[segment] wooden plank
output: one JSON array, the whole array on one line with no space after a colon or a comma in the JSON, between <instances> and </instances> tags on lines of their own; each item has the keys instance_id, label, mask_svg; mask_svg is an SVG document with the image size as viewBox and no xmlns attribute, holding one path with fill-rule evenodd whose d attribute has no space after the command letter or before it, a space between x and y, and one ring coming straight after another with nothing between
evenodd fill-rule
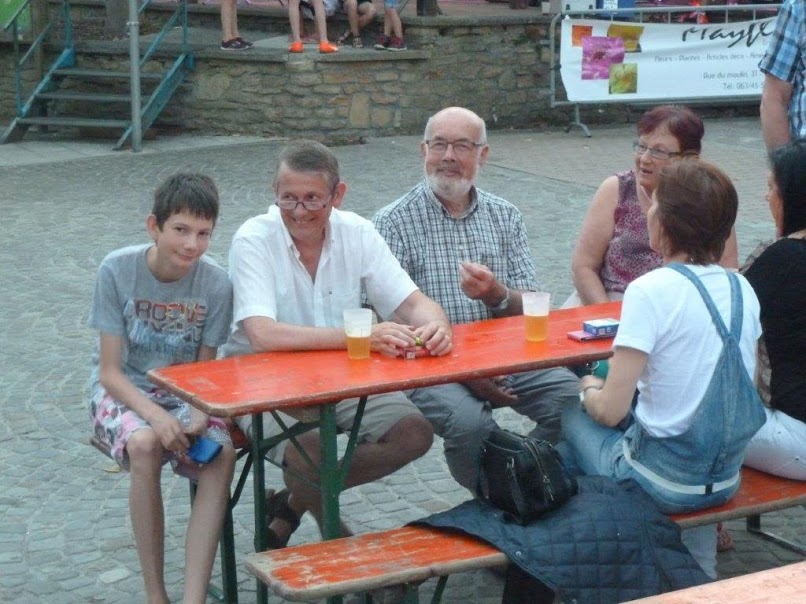
<instances>
[{"instance_id":1,"label":"wooden plank","mask_svg":"<svg viewBox=\"0 0 806 604\"><path fill-rule=\"evenodd\" d=\"M671 515L671 518L683 528L687 528L750 516L806 504L806 481L797 481L774 476L748 467L742 467L742 484L736 495L724 505L708 508L691 513Z\"/></svg>"},{"instance_id":2,"label":"wooden plank","mask_svg":"<svg viewBox=\"0 0 806 604\"><path fill-rule=\"evenodd\" d=\"M247 561L247 568L276 593L291 601L303 601L356 592L402 583L420 582L433 577L507 564L507 558L494 547L467 535L422 527L406 527L398 529L253 554ZM784 479L745 467L742 471L742 484L736 496L725 505L688 514L670 516L682 529L786 508L806 502L806 482ZM784 602L788 600L758 600ZM717 600L690 600L696 602Z\"/></svg>"},{"instance_id":3,"label":"wooden plank","mask_svg":"<svg viewBox=\"0 0 806 604\"><path fill-rule=\"evenodd\" d=\"M695 587L632 601L635 603L648 604L765 604L769 603L788 604L806 601L806 561L719 581Z\"/></svg>"},{"instance_id":4,"label":"wooden plank","mask_svg":"<svg viewBox=\"0 0 806 604\"><path fill-rule=\"evenodd\" d=\"M469 536L432 530L424 527L404 527L383 532L362 535L253 554L247 560L247 568L281 597L293 601L309 601L336 595L359 592L394 584L420 582L433 577L507 564L507 558L494 547Z\"/></svg>"},{"instance_id":5,"label":"wooden plank","mask_svg":"<svg viewBox=\"0 0 806 604\"><path fill-rule=\"evenodd\" d=\"M555 311L550 314L549 335L545 342L526 342L523 318L518 316L454 326L453 352L443 357L428 357L411 360L386 357L374 352L368 360L350 361L344 350L260 353L205 362L171 366L149 372L149 379L211 415L230 417L272 409L285 411L289 408L309 406L360 396L549 367L573 365L612 356L612 339L578 342L568 338L566 332L579 329L584 319L620 317L620 302Z\"/></svg>"}]
</instances>

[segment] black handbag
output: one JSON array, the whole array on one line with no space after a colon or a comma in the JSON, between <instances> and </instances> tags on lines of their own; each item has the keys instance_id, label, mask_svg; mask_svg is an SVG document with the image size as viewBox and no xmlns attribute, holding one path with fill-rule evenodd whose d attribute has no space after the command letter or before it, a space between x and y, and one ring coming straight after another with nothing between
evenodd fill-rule
<instances>
[{"instance_id":1,"label":"black handbag","mask_svg":"<svg viewBox=\"0 0 806 604\"><path fill-rule=\"evenodd\" d=\"M577 492L577 481L568 474L557 451L549 442L526 436L522 436L500 428L495 428L484 441L482 445L477 494L480 499L506 512L521 524L525 524L548 511L558 508Z\"/></svg>"}]
</instances>

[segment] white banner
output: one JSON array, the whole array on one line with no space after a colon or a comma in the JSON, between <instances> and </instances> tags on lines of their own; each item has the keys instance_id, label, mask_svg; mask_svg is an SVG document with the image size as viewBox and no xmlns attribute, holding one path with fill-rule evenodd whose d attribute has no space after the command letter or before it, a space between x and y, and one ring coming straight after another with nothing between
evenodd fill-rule
<instances>
[{"instance_id":1,"label":"white banner","mask_svg":"<svg viewBox=\"0 0 806 604\"><path fill-rule=\"evenodd\" d=\"M562 22L561 39L561 76L568 100L581 102L602 101L665 100L706 97L759 96L762 89L763 75L758 69L758 63L764 54L769 36L773 33L775 17L750 21L722 24L693 24L637 23L565 18Z\"/></svg>"}]
</instances>

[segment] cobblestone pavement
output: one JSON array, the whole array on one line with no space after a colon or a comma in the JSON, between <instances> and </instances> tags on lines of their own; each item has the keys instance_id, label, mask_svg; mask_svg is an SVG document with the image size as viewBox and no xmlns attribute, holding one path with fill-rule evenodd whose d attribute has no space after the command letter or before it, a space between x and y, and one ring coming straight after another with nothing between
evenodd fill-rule
<instances>
[{"instance_id":1,"label":"cobblestone pavement","mask_svg":"<svg viewBox=\"0 0 806 604\"><path fill-rule=\"evenodd\" d=\"M142 602L138 562L131 535L127 505L128 477L87 444L89 431L84 388L94 336L86 324L96 266L107 252L122 245L146 240L144 221L156 183L180 168L203 171L212 175L220 187L223 209L210 254L224 264L231 235L245 219L266 209L273 162L283 141L240 138L177 138L145 142L143 153L110 152L111 143L74 143L33 137L30 141L0 147L0 201L3 215L0 254L0 363L0 602ZM582 216L597 186L605 176L630 166L634 125L595 126L592 139L559 131L490 132L490 158L480 177L480 185L516 203L524 211L541 282L561 302L570 291L570 254ZM438 442L428 455L389 477L343 494L344 519L359 532L391 527L455 505L469 496L449 477ZM741 257L773 232L764 198L766 171L758 123L755 119L710 120L704 153L735 178L741 201L738 229ZM335 148L349 189L344 206L366 216L408 190L422 176L416 136L371 140L365 145ZM171 598L181 600L183 536L188 516L187 483L167 471L163 473L166 509L166 574ZM732 523L737 548L719 556L720 575L731 576L795 561L797 556L745 533L741 522ZM502 580L486 571L449 580L446 602L499 602ZM247 486L244 499L236 511L236 547L240 562L252 549L251 486ZM770 515L764 522L789 536L804 540L804 512L800 508ZM241 602L254 601L254 581L240 566ZM307 517L291 543L317 539L315 527ZM501 411L501 421L510 428L528 428L516 415ZM268 483L280 484L275 471Z\"/></svg>"}]
</instances>

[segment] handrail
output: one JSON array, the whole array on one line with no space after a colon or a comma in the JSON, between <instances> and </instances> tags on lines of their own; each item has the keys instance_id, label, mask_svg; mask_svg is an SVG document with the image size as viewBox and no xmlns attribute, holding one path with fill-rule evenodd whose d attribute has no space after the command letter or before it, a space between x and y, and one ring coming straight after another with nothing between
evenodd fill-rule
<instances>
[{"instance_id":1,"label":"handrail","mask_svg":"<svg viewBox=\"0 0 806 604\"><path fill-rule=\"evenodd\" d=\"M140 54L139 22L140 16L151 4L153 0L142 0L138 7L135 0L130 0L129 17L130 61L131 101L132 118L131 131L131 146L134 151L140 151L142 136L142 104L140 92L140 70L153 56L168 36L170 32L181 17L182 25L182 37L181 52L176 62L182 61L188 52L187 31L188 22L187 13L187 0L181 0L169 18L144 52Z\"/></svg>"},{"instance_id":2,"label":"handrail","mask_svg":"<svg viewBox=\"0 0 806 604\"><path fill-rule=\"evenodd\" d=\"M30 5L30 0L25 0L15 12L7 23L3 26L3 31L5 31L11 27L13 22L17 20L24 9Z\"/></svg>"}]
</instances>

